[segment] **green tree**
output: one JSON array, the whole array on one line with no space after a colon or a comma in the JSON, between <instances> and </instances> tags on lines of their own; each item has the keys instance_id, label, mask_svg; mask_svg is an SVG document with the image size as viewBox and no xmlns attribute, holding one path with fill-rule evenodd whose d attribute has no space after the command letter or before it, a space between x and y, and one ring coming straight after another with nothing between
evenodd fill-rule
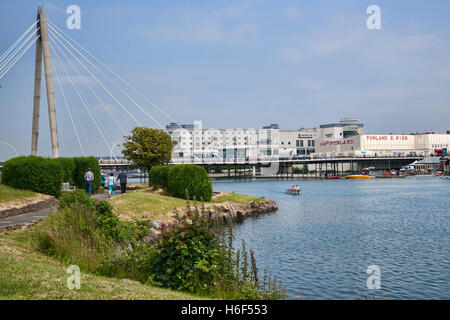
<instances>
[{"instance_id":1,"label":"green tree","mask_svg":"<svg viewBox=\"0 0 450 320\"><path fill-rule=\"evenodd\" d=\"M173 147L173 142L169 134L161 130L144 127L135 127L129 136L125 136L125 141L123 144L124 148L122 151L123 155L133 162L133 164L141 168L145 168L149 171L154 166L168 164L171 159L171 155Z\"/></svg>"}]
</instances>

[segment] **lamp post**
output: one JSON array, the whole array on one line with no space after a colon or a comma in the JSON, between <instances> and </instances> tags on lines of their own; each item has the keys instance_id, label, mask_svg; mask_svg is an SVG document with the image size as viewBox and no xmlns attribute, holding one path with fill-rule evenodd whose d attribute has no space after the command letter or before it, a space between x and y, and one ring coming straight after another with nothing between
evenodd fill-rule
<instances>
[{"instance_id":1,"label":"lamp post","mask_svg":"<svg viewBox=\"0 0 450 320\"><path fill-rule=\"evenodd\" d=\"M117 159L115 155L113 155L113 150L115 145L119 146L123 143L121 141L117 141L113 143L110 149L110 158L112 158L114 156L115 161L117 162Z\"/></svg>"},{"instance_id":2,"label":"lamp post","mask_svg":"<svg viewBox=\"0 0 450 320\"><path fill-rule=\"evenodd\" d=\"M6 142L0 141L0 144L3 144L8 146L15 152L16 156L17 157L18 157L18 153L16 149L10 144Z\"/></svg>"}]
</instances>

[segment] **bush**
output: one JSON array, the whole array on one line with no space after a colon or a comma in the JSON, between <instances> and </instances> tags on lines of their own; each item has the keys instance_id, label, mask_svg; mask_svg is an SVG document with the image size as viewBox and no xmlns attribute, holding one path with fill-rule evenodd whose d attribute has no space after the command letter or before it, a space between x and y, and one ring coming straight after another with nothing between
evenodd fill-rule
<instances>
[{"instance_id":1,"label":"bush","mask_svg":"<svg viewBox=\"0 0 450 320\"><path fill-rule=\"evenodd\" d=\"M201 166L189 164L171 166L168 175L168 188L167 190L172 196L185 199L193 199L203 201L210 201L212 196L212 183L205 169Z\"/></svg>"},{"instance_id":2,"label":"bush","mask_svg":"<svg viewBox=\"0 0 450 320\"><path fill-rule=\"evenodd\" d=\"M156 255L154 255L151 267L151 276L149 280L153 284L160 284L165 287L196 293L206 290L204 286L212 285L217 269L219 254L216 244L216 239L214 233L208 228L207 221L201 217L192 210L188 210L188 212L182 216L177 218L176 223L170 224L166 229L162 229L156 245Z\"/></svg>"},{"instance_id":3,"label":"bush","mask_svg":"<svg viewBox=\"0 0 450 320\"><path fill-rule=\"evenodd\" d=\"M76 204L81 204L86 206L90 206L93 205L93 201L95 201L88 196L84 190L78 189L71 192L64 192L61 196L59 200L59 207L60 209L69 208Z\"/></svg>"},{"instance_id":4,"label":"bush","mask_svg":"<svg viewBox=\"0 0 450 320\"><path fill-rule=\"evenodd\" d=\"M41 224L37 226L34 233L35 241L38 250L43 253L55 257L61 261L68 264L76 264L83 270L92 272L96 270L104 258L113 254L114 242L102 233L102 229L98 225L95 212L92 207L76 204L70 207L67 207L49 215Z\"/></svg>"},{"instance_id":5,"label":"bush","mask_svg":"<svg viewBox=\"0 0 450 320\"><path fill-rule=\"evenodd\" d=\"M55 158L57 159L53 159L53 160L61 165L63 176L63 182L69 182L70 185L74 185L74 179L75 163L74 158Z\"/></svg>"},{"instance_id":6,"label":"bush","mask_svg":"<svg viewBox=\"0 0 450 320\"><path fill-rule=\"evenodd\" d=\"M33 156L26 157L19 157L8 160L4 163L2 171L2 183L11 187L19 189L31 190L37 192L59 197L61 193L61 187L63 180L63 172L61 164L51 159Z\"/></svg>"},{"instance_id":7,"label":"bush","mask_svg":"<svg viewBox=\"0 0 450 320\"><path fill-rule=\"evenodd\" d=\"M155 189L162 189L167 190L168 186L168 174L171 167L172 166L164 165L160 165L162 166L158 166L152 167L152 168L149 173L149 182L154 188Z\"/></svg>"},{"instance_id":8,"label":"bush","mask_svg":"<svg viewBox=\"0 0 450 320\"><path fill-rule=\"evenodd\" d=\"M85 184L84 175L90 167L94 175L94 180L92 184L92 192L96 192L100 187L100 183L101 175L100 168L98 160L94 157L78 157L73 159L75 164L75 168L73 174L73 178L75 186L80 189L85 189Z\"/></svg>"}]
</instances>

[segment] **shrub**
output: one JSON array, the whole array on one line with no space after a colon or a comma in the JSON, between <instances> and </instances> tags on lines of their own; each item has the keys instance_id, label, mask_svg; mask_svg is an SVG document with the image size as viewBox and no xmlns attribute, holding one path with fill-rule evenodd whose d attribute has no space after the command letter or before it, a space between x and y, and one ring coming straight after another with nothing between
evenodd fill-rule
<instances>
[{"instance_id":1,"label":"shrub","mask_svg":"<svg viewBox=\"0 0 450 320\"><path fill-rule=\"evenodd\" d=\"M153 257L151 268L151 275L149 279L152 284L158 283L165 287L196 293L210 289L203 287L212 285L216 272L219 257L219 253L217 249L215 235L208 226L206 220L202 218L192 210L189 209L183 216L177 217L177 221L171 224L166 228L161 230L156 246L156 253Z\"/></svg>"},{"instance_id":2,"label":"shrub","mask_svg":"<svg viewBox=\"0 0 450 320\"><path fill-rule=\"evenodd\" d=\"M94 157L78 157L73 159L75 164L75 168L73 173L73 177L74 183L77 188L83 189L85 188L85 184L84 175L90 167L94 175L94 180L92 184L92 192L96 192L100 188L100 184L101 174L98 160Z\"/></svg>"},{"instance_id":3,"label":"shrub","mask_svg":"<svg viewBox=\"0 0 450 320\"><path fill-rule=\"evenodd\" d=\"M63 182L69 182L70 185L74 185L74 179L75 163L74 158L55 158L57 159L53 159L53 160L61 165L63 176Z\"/></svg>"},{"instance_id":4,"label":"shrub","mask_svg":"<svg viewBox=\"0 0 450 320\"><path fill-rule=\"evenodd\" d=\"M65 263L78 265L82 270L89 271L95 271L98 267L105 256L110 256L113 254L114 242L103 234L102 229L98 225L95 212L92 207L76 204L70 207L67 207L49 215L41 224L37 226L34 232L35 242L39 251L45 254L53 256Z\"/></svg>"},{"instance_id":5,"label":"shrub","mask_svg":"<svg viewBox=\"0 0 450 320\"><path fill-rule=\"evenodd\" d=\"M189 164L184 164L171 167L168 174L168 192L173 196L180 198L189 199L189 198L202 201L210 201L212 196L212 183L205 169L201 166Z\"/></svg>"},{"instance_id":6,"label":"shrub","mask_svg":"<svg viewBox=\"0 0 450 320\"><path fill-rule=\"evenodd\" d=\"M93 201L95 201L88 196L84 190L78 189L71 192L64 192L61 196L59 200L59 207L60 209L69 208L76 204L80 204L84 205L89 206L93 205Z\"/></svg>"},{"instance_id":7,"label":"shrub","mask_svg":"<svg viewBox=\"0 0 450 320\"><path fill-rule=\"evenodd\" d=\"M51 159L33 156L26 157L19 157L8 160L4 163L2 173L2 183L17 189L24 189L59 197L61 193L61 187L63 180L63 174L61 164Z\"/></svg>"},{"instance_id":8,"label":"shrub","mask_svg":"<svg viewBox=\"0 0 450 320\"><path fill-rule=\"evenodd\" d=\"M168 186L168 174L171 167L172 166L164 165L160 165L162 166L158 166L152 167L152 168L149 173L149 182L154 188L155 189L162 189L167 190Z\"/></svg>"}]
</instances>

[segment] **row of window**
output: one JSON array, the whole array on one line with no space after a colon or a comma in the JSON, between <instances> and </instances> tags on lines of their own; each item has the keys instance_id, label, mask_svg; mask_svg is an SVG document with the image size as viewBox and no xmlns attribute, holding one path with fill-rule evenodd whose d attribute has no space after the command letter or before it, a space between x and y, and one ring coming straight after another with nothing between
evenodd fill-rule
<instances>
[{"instance_id":1,"label":"row of window","mask_svg":"<svg viewBox=\"0 0 450 320\"><path fill-rule=\"evenodd\" d=\"M313 140L296 140L296 147L303 147L307 145L309 147L315 147L315 141ZM291 142L289 141L288 140L287 145L291 145ZM284 143L282 140L281 145L284 145Z\"/></svg>"}]
</instances>

